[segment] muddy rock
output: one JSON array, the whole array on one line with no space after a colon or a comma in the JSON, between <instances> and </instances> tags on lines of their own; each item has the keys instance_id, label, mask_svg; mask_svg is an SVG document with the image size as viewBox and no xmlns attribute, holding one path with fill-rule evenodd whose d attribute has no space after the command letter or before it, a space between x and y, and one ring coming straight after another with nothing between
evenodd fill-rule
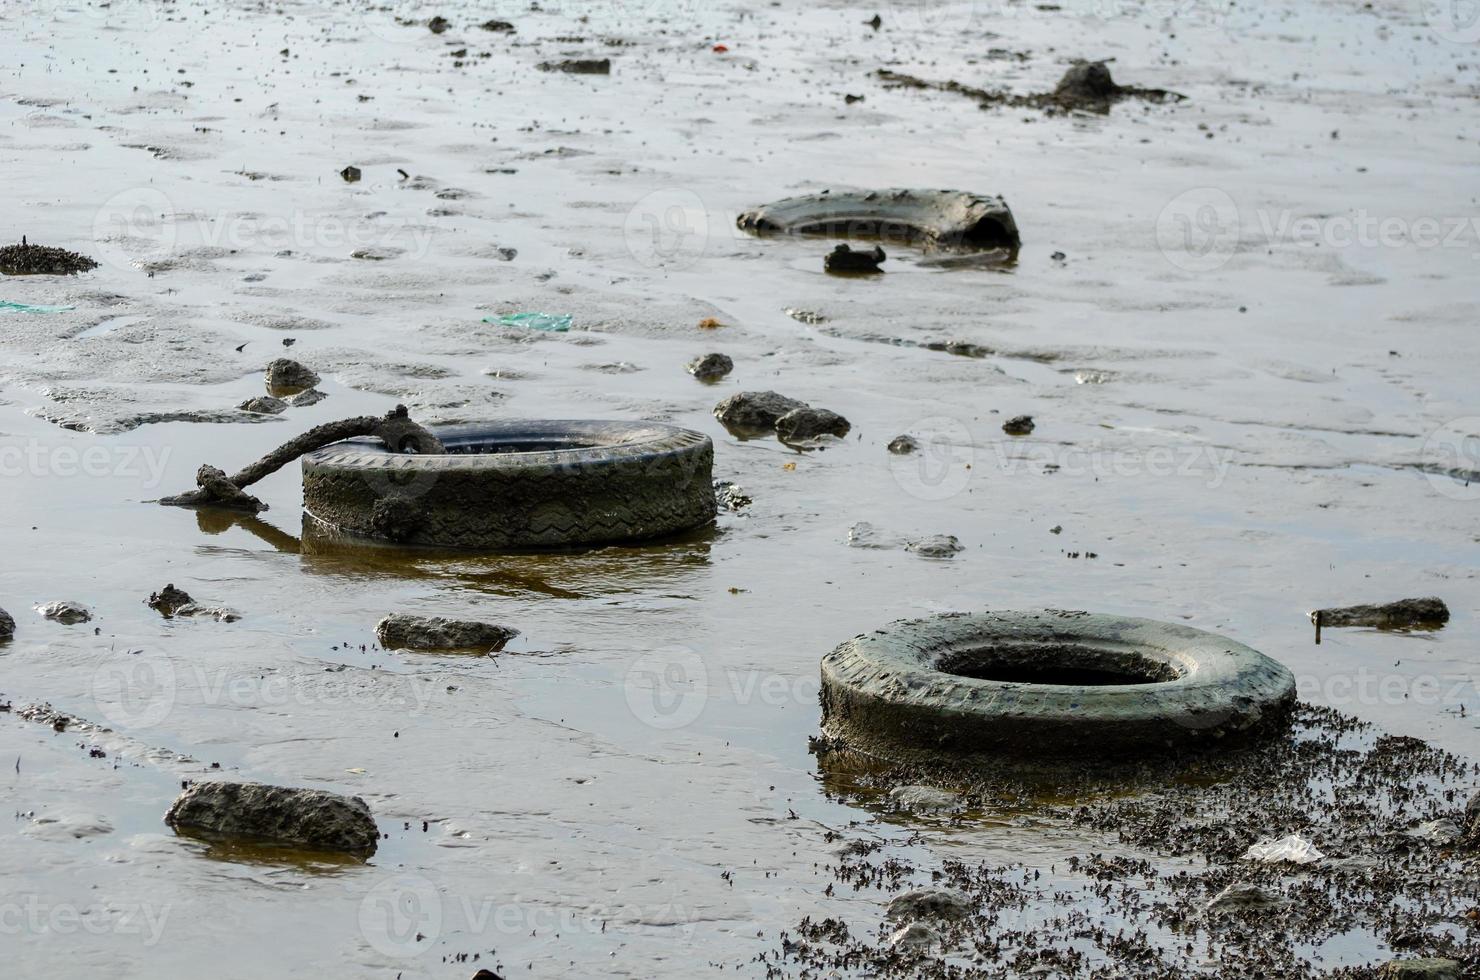
<instances>
[{"instance_id":1,"label":"muddy rock","mask_svg":"<svg viewBox=\"0 0 1480 980\"><path fill-rule=\"evenodd\" d=\"M1407 835L1418 840L1439 846L1448 846L1460 841L1463 835L1460 825L1451 819L1442 818L1436 820L1424 822L1407 831Z\"/></svg>"},{"instance_id":2,"label":"muddy rock","mask_svg":"<svg viewBox=\"0 0 1480 980\"><path fill-rule=\"evenodd\" d=\"M928 926L921 923L910 923L891 934L888 941L891 946L904 950L922 950L938 945L940 941L940 937L936 931Z\"/></svg>"},{"instance_id":3,"label":"muddy rock","mask_svg":"<svg viewBox=\"0 0 1480 980\"><path fill-rule=\"evenodd\" d=\"M288 407L299 408L313 405L329 397L326 393L316 388L310 388L299 392L287 398L284 404Z\"/></svg>"},{"instance_id":4,"label":"muddy rock","mask_svg":"<svg viewBox=\"0 0 1480 980\"><path fill-rule=\"evenodd\" d=\"M1380 980L1461 980L1460 963L1456 960L1441 958L1427 957L1411 959L1393 960L1382 965L1377 974Z\"/></svg>"},{"instance_id":5,"label":"muddy rock","mask_svg":"<svg viewBox=\"0 0 1480 980\"><path fill-rule=\"evenodd\" d=\"M196 602L192 602L175 609L174 617L181 618L213 619L219 622L236 622L242 618L242 614L234 609L222 606L207 606Z\"/></svg>"},{"instance_id":6,"label":"muddy rock","mask_svg":"<svg viewBox=\"0 0 1480 980\"><path fill-rule=\"evenodd\" d=\"M192 597L183 590L179 589L168 583L163 589L156 591L146 600L146 604L167 617L174 616L178 610L193 603Z\"/></svg>"},{"instance_id":7,"label":"muddy rock","mask_svg":"<svg viewBox=\"0 0 1480 980\"><path fill-rule=\"evenodd\" d=\"M825 272L834 273L869 273L882 271L879 266L888 258L881 247L875 246L869 250L854 250L847 243L837 245L825 258L824 263Z\"/></svg>"},{"instance_id":8,"label":"muddy rock","mask_svg":"<svg viewBox=\"0 0 1480 980\"><path fill-rule=\"evenodd\" d=\"M4 610L0 608L0 642L8 640L13 637L15 630L15 623L13 618Z\"/></svg>"},{"instance_id":9,"label":"muddy rock","mask_svg":"<svg viewBox=\"0 0 1480 980\"><path fill-rule=\"evenodd\" d=\"M718 353L710 353L694 360L685 367L688 373L703 381L713 381L721 379L730 374L734 367L732 359L726 355Z\"/></svg>"},{"instance_id":10,"label":"muddy rock","mask_svg":"<svg viewBox=\"0 0 1480 980\"><path fill-rule=\"evenodd\" d=\"M1310 614L1313 622L1318 620L1323 627L1364 627L1384 629L1419 628L1435 628L1449 621L1450 613L1443 600L1435 597L1400 600L1381 605L1360 605L1316 610Z\"/></svg>"},{"instance_id":11,"label":"muddy rock","mask_svg":"<svg viewBox=\"0 0 1480 980\"><path fill-rule=\"evenodd\" d=\"M64 249L34 245L23 239L22 244L0 247L0 275L71 275L97 268L98 263L90 258Z\"/></svg>"},{"instance_id":12,"label":"muddy rock","mask_svg":"<svg viewBox=\"0 0 1480 980\"><path fill-rule=\"evenodd\" d=\"M909 920L931 919L952 921L962 919L971 915L974 909L973 901L960 891L944 888L929 888L915 890L899 894L889 902L886 914L891 918Z\"/></svg>"},{"instance_id":13,"label":"muddy rock","mask_svg":"<svg viewBox=\"0 0 1480 980\"><path fill-rule=\"evenodd\" d=\"M286 392L291 393L313 388L321 380L318 374L296 361L286 358L278 358L268 364L265 373L265 381L269 391L275 394Z\"/></svg>"},{"instance_id":14,"label":"muddy rock","mask_svg":"<svg viewBox=\"0 0 1480 980\"><path fill-rule=\"evenodd\" d=\"M250 398L238 405L238 410L260 414L280 414L288 408L288 402L269 395Z\"/></svg>"},{"instance_id":15,"label":"muddy rock","mask_svg":"<svg viewBox=\"0 0 1480 980\"><path fill-rule=\"evenodd\" d=\"M960 807L962 798L960 793L922 785L905 785L893 788L889 793L889 798L896 808L920 814L932 814L952 811Z\"/></svg>"},{"instance_id":16,"label":"muddy rock","mask_svg":"<svg viewBox=\"0 0 1480 980\"><path fill-rule=\"evenodd\" d=\"M735 393L714 406L714 415L723 424L732 429L759 431L772 430L781 418L794 410L809 407L805 403L781 395L773 391Z\"/></svg>"},{"instance_id":17,"label":"muddy rock","mask_svg":"<svg viewBox=\"0 0 1480 980\"><path fill-rule=\"evenodd\" d=\"M908 541L905 545L905 550L928 558L949 558L963 551L964 547L956 536L941 534Z\"/></svg>"},{"instance_id":18,"label":"muddy rock","mask_svg":"<svg viewBox=\"0 0 1480 980\"><path fill-rule=\"evenodd\" d=\"M1120 85L1115 82L1105 62L1081 62L1073 65L1067 70L1053 91L1044 101L1061 110L1105 114L1117 101L1134 98L1154 102L1180 101L1184 96L1163 90Z\"/></svg>"},{"instance_id":19,"label":"muddy rock","mask_svg":"<svg viewBox=\"0 0 1480 980\"><path fill-rule=\"evenodd\" d=\"M782 440L789 443L798 443L810 441L826 435L842 438L847 435L851 427L847 419L829 410L806 407L792 410L777 420L776 431Z\"/></svg>"},{"instance_id":20,"label":"muddy rock","mask_svg":"<svg viewBox=\"0 0 1480 980\"><path fill-rule=\"evenodd\" d=\"M1287 901L1284 897L1253 884L1237 883L1228 886L1216 895L1205 907L1205 911L1210 913L1226 911L1253 911L1273 909L1286 905Z\"/></svg>"},{"instance_id":21,"label":"muddy rock","mask_svg":"<svg viewBox=\"0 0 1480 980\"><path fill-rule=\"evenodd\" d=\"M519 634L517 630L499 625L468 621L458 621L437 617L424 617L396 614L385 617L376 627L377 640L383 648L416 650L499 649L510 639Z\"/></svg>"},{"instance_id":22,"label":"muddy rock","mask_svg":"<svg viewBox=\"0 0 1480 980\"><path fill-rule=\"evenodd\" d=\"M1003 423L1002 430L1007 434L1015 436L1025 436L1030 434L1036 429L1032 416L1023 415L1014 417Z\"/></svg>"},{"instance_id":23,"label":"muddy rock","mask_svg":"<svg viewBox=\"0 0 1480 980\"><path fill-rule=\"evenodd\" d=\"M193 784L178 796L165 815L165 821L175 830L258 840L369 856L375 852L380 834L368 807L360 797L347 797L321 790L290 788L243 782L204 782Z\"/></svg>"},{"instance_id":24,"label":"muddy rock","mask_svg":"<svg viewBox=\"0 0 1480 980\"><path fill-rule=\"evenodd\" d=\"M68 601L55 601L38 607L38 612L45 618L67 625L71 625L89 622L92 618L92 614L88 608L79 603Z\"/></svg>"},{"instance_id":25,"label":"muddy rock","mask_svg":"<svg viewBox=\"0 0 1480 980\"><path fill-rule=\"evenodd\" d=\"M611 71L611 59L568 59L558 62L544 62L539 65L540 70L575 74L602 75L609 75Z\"/></svg>"},{"instance_id":26,"label":"muddy rock","mask_svg":"<svg viewBox=\"0 0 1480 980\"><path fill-rule=\"evenodd\" d=\"M887 448L890 453L897 455L906 455L916 452L921 448L918 440L909 435L901 435L896 437L889 443Z\"/></svg>"}]
</instances>

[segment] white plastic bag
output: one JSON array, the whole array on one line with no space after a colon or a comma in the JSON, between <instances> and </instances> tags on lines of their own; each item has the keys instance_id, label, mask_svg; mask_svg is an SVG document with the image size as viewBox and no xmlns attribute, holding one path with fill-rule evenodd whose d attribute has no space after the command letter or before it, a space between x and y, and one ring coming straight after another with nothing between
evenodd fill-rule
<instances>
[{"instance_id":1,"label":"white plastic bag","mask_svg":"<svg viewBox=\"0 0 1480 980\"><path fill-rule=\"evenodd\" d=\"M1314 864L1324 859L1325 855L1309 841L1296 834L1292 834L1281 839L1261 842L1250 846L1243 856L1244 859L1268 863Z\"/></svg>"}]
</instances>

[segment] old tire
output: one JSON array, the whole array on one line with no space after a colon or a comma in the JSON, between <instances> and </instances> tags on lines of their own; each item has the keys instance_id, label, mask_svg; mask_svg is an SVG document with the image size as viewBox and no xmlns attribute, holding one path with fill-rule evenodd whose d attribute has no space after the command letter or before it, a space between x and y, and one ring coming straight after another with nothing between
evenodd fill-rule
<instances>
[{"instance_id":1,"label":"old tire","mask_svg":"<svg viewBox=\"0 0 1480 980\"><path fill-rule=\"evenodd\" d=\"M844 643L823 658L821 695L824 731L853 749L897 761L918 761L942 756L1045 757L1120 756L1203 747L1270 729L1286 718L1294 701L1295 679L1282 665L1240 643L1190 627L1132 618L1047 610L944 616L895 624Z\"/></svg>"},{"instance_id":2,"label":"old tire","mask_svg":"<svg viewBox=\"0 0 1480 980\"><path fill-rule=\"evenodd\" d=\"M446 455L395 455L374 439L350 439L302 457L305 510L314 520L334 530L407 544L488 549L550 548L652 539L704 526L713 520L716 509L712 485L713 442L703 434L663 424L598 421L504 421L431 428L449 450Z\"/></svg>"}]
</instances>

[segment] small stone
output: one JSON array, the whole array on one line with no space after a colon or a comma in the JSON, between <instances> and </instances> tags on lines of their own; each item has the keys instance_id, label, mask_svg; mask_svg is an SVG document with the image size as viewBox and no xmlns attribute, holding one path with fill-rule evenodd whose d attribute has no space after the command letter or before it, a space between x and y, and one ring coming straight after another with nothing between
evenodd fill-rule
<instances>
[{"instance_id":1,"label":"small stone","mask_svg":"<svg viewBox=\"0 0 1480 980\"><path fill-rule=\"evenodd\" d=\"M729 356L718 353L710 353L694 360L685 367L688 373L701 380L708 381L718 380L728 375L734 369L733 361Z\"/></svg>"},{"instance_id":2,"label":"small stone","mask_svg":"<svg viewBox=\"0 0 1480 980\"><path fill-rule=\"evenodd\" d=\"M165 821L176 830L252 839L317 849L348 852L368 856L375 852L380 834L367 805L360 797L347 797L321 790L288 788L255 783L223 782L195 783L181 793L165 814Z\"/></svg>"},{"instance_id":3,"label":"small stone","mask_svg":"<svg viewBox=\"0 0 1480 980\"><path fill-rule=\"evenodd\" d=\"M1055 251L1050 256L1051 260L1061 263L1065 261L1067 257L1065 253L1061 251Z\"/></svg>"},{"instance_id":4,"label":"small stone","mask_svg":"<svg viewBox=\"0 0 1480 980\"><path fill-rule=\"evenodd\" d=\"M555 71L574 74L609 75L611 71L611 59L569 59L558 62L544 62L538 66L542 71Z\"/></svg>"},{"instance_id":5,"label":"small stone","mask_svg":"<svg viewBox=\"0 0 1480 980\"><path fill-rule=\"evenodd\" d=\"M782 440L789 443L800 443L814 440L826 435L842 438L847 435L851 427L847 419L830 410L805 407L792 410L776 420L776 431Z\"/></svg>"},{"instance_id":6,"label":"small stone","mask_svg":"<svg viewBox=\"0 0 1480 980\"><path fill-rule=\"evenodd\" d=\"M296 361L286 358L278 358L268 364L265 373L265 380L270 393L276 394L284 392L293 393L314 387L321 380L318 374Z\"/></svg>"},{"instance_id":7,"label":"small stone","mask_svg":"<svg viewBox=\"0 0 1480 980\"><path fill-rule=\"evenodd\" d=\"M1267 910L1287 905L1288 901L1282 896L1252 884L1235 883L1226 887L1206 905L1204 911L1208 912L1228 910Z\"/></svg>"},{"instance_id":8,"label":"small stone","mask_svg":"<svg viewBox=\"0 0 1480 980\"><path fill-rule=\"evenodd\" d=\"M973 911L973 902L963 893L953 889L932 888L915 890L900 894L889 902L886 913L890 918L915 920L927 918L941 920L958 920L968 917Z\"/></svg>"},{"instance_id":9,"label":"small stone","mask_svg":"<svg viewBox=\"0 0 1480 980\"><path fill-rule=\"evenodd\" d=\"M44 618L67 625L71 625L89 622L92 618L92 613L84 606L79 603L68 601L55 601L39 607L38 611Z\"/></svg>"},{"instance_id":10,"label":"small stone","mask_svg":"<svg viewBox=\"0 0 1480 980\"><path fill-rule=\"evenodd\" d=\"M351 183L360 181L362 175L359 168L352 166L346 166L340 173L341 177L347 182Z\"/></svg>"},{"instance_id":11,"label":"small stone","mask_svg":"<svg viewBox=\"0 0 1480 980\"><path fill-rule=\"evenodd\" d=\"M1022 415L1014 417L1003 423L1002 430L1007 434L1015 436L1025 436L1030 434L1036 429L1032 416Z\"/></svg>"},{"instance_id":12,"label":"small stone","mask_svg":"<svg viewBox=\"0 0 1480 980\"><path fill-rule=\"evenodd\" d=\"M1477 793L1469 802L1465 811L1463 837L1463 843L1468 848L1480 850L1480 793Z\"/></svg>"},{"instance_id":13,"label":"small stone","mask_svg":"<svg viewBox=\"0 0 1480 980\"><path fill-rule=\"evenodd\" d=\"M241 612L222 606L207 606L193 602L177 608L174 613L174 617L187 618L214 619L219 622L236 622L242 618Z\"/></svg>"},{"instance_id":14,"label":"small stone","mask_svg":"<svg viewBox=\"0 0 1480 980\"><path fill-rule=\"evenodd\" d=\"M735 393L714 406L714 415L723 424L733 429L761 431L774 429L778 421L785 415L797 409L809 407L804 403L781 395L773 391Z\"/></svg>"},{"instance_id":15,"label":"small stone","mask_svg":"<svg viewBox=\"0 0 1480 980\"><path fill-rule=\"evenodd\" d=\"M516 28L515 25L509 22L495 19L491 19L480 25L481 29L492 32L507 33L515 32Z\"/></svg>"},{"instance_id":16,"label":"small stone","mask_svg":"<svg viewBox=\"0 0 1480 980\"><path fill-rule=\"evenodd\" d=\"M151 594L146 604L167 617L175 615L177 610L194 602L191 596L183 590L179 589L168 583L164 588Z\"/></svg>"},{"instance_id":17,"label":"small stone","mask_svg":"<svg viewBox=\"0 0 1480 980\"><path fill-rule=\"evenodd\" d=\"M936 813L953 811L961 805L961 793L939 789L934 787L919 785L896 786L888 795L897 808L919 813Z\"/></svg>"},{"instance_id":18,"label":"small stone","mask_svg":"<svg viewBox=\"0 0 1480 980\"><path fill-rule=\"evenodd\" d=\"M908 950L918 950L928 948L936 945L941 941L937 931L921 923L911 923L896 931L890 936L888 941L890 945L896 948Z\"/></svg>"},{"instance_id":19,"label":"small stone","mask_svg":"<svg viewBox=\"0 0 1480 980\"><path fill-rule=\"evenodd\" d=\"M281 399L269 395L249 398L238 406L239 410L259 414L280 414L287 409L288 403Z\"/></svg>"},{"instance_id":20,"label":"small stone","mask_svg":"<svg viewBox=\"0 0 1480 980\"><path fill-rule=\"evenodd\" d=\"M894 438L888 445L888 451L893 454L900 455L906 455L916 452L921 448L918 440L909 435L901 435Z\"/></svg>"},{"instance_id":21,"label":"small stone","mask_svg":"<svg viewBox=\"0 0 1480 980\"><path fill-rule=\"evenodd\" d=\"M1431 957L1399 960L1392 960L1382 965L1378 972L1379 980L1461 980L1460 962L1451 959Z\"/></svg>"},{"instance_id":22,"label":"small stone","mask_svg":"<svg viewBox=\"0 0 1480 980\"><path fill-rule=\"evenodd\" d=\"M909 541L905 546L907 551L929 558L948 558L963 551L964 547L954 535L939 534Z\"/></svg>"},{"instance_id":23,"label":"small stone","mask_svg":"<svg viewBox=\"0 0 1480 980\"><path fill-rule=\"evenodd\" d=\"M15 630L15 623L13 617L3 609L0 609L0 642L8 640L13 637Z\"/></svg>"},{"instance_id":24,"label":"small stone","mask_svg":"<svg viewBox=\"0 0 1480 980\"><path fill-rule=\"evenodd\" d=\"M498 625L471 621L458 621L437 617L423 617L397 614L388 616L376 626L376 636L381 646L386 649L431 650L479 649L498 650L510 639L518 635L518 630Z\"/></svg>"},{"instance_id":25,"label":"small stone","mask_svg":"<svg viewBox=\"0 0 1480 980\"><path fill-rule=\"evenodd\" d=\"M881 247L875 246L869 251L855 250L845 243L836 246L833 251L826 256L824 263L825 272L834 273L866 273L883 271L878 267L888 258Z\"/></svg>"},{"instance_id":26,"label":"small stone","mask_svg":"<svg viewBox=\"0 0 1480 980\"><path fill-rule=\"evenodd\" d=\"M287 398L285 404L289 407L299 408L313 405L327 398L327 394L315 387L299 392Z\"/></svg>"},{"instance_id":27,"label":"small stone","mask_svg":"<svg viewBox=\"0 0 1480 980\"><path fill-rule=\"evenodd\" d=\"M1462 840L1463 833L1460 825L1451 819L1443 818L1422 823L1406 832L1408 836L1442 847L1452 845Z\"/></svg>"},{"instance_id":28,"label":"small stone","mask_svg":"<svg viewBox=\"0 0 1480 980\"><path fill-rule=\"evenodd\" d=\"M451 23L446 18L439 15L432 18L428 23L428 28L432 33L440 35L450 29Z\"/></svg>"}]
</instances>

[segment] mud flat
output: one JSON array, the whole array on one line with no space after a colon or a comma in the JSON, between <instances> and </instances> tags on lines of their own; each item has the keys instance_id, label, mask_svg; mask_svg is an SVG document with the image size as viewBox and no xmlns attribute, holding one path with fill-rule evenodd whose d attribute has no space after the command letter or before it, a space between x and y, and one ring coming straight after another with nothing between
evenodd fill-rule
<instances>
[{"instance_id":1,"label":"mud flat","mask_svg":"<svg viewBox=\"0 0 1480 980\"><path fill-rule=\"evenodd\" d=\"M1221 961L1273 976L1371 976L1393 958L1446 957L1475 970L1473 858L1449 840L1476 788L1475 376L1473 47L1461 26L1410 3L1284 2L1236 7L1027 5L1008 17L967 2L866 9L814 3L558 5L490 11L471 4L28 2L0 4L0 145L10 232L100 263L73 275L0 275L0 374L0 603L16 624L0 648L0 769L16 819L0 837L0 873L27 918L5 951L17 976L204 975L250 961L259 975L694 977L792 975L825 965L846 975L1218 974ZM814 754L820 657L874 624L953 611L1049 607L1153 618L1229 636L1287 665L1305 705L1294 737L1240 763L1029 779L886 770ZM230 473L316 426L400 405L426 425L579 418L676 425L708 436L726 503L713 526L651 544L506 555L366 545L305 521L297 465L252 483L260 514L167 509L148 502L193 487L204 462ZM763 203L893 188L958 188L1009 200L1021 247L959 255L888 243L883 275L829 276L822 260L842 239L749 235L735 220ZM381 837L368 862L175 835L161 818L185 780L293 787L364 800ZM895 84L880 71L1022 99L1053 93L1074 64L1107 60L1116 83L1185 95L1185 100L1106 99L1105 112L978 104L958 90ZM498 656L384 649L374 626L388 613L518 626ZM1441 596L1451 615L1441 630L1334 629L1314 644L1308 610L1402 597ZM727 430L712 410L739 392L773 392L821 411L792 419L806 443ZM311 369L324 400L266 413L264 368L281 357ZM232 623L162 616L142 600L164 583L242 614ZM1248 847L1297 834L1326 857L1290 868L1242 861ZM936 887L965 895L971 914L939 921L920 902L887 912L897 894ZM37 613L57 599L84 605L93 618L68 625ZM684 367L713 351L732 368L701 384ZM899 546L848 547L856 526L876 527ZM610 75L539 70L610 59Z\"/></svg>"}]
</instances>

